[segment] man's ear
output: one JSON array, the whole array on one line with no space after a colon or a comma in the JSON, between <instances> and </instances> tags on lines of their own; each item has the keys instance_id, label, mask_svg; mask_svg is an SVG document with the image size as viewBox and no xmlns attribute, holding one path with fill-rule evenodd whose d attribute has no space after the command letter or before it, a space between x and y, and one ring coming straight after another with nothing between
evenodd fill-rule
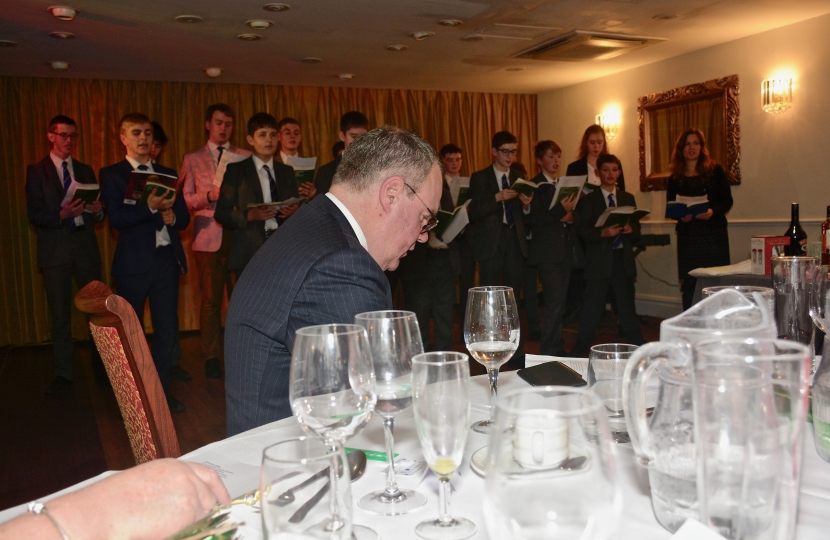
<instances>
[{"instance_id":1,"label":"man's ear","mask_svg":"<svg viewBox=\"0 0 830 540\"><path fill-rule=\"evenodd\" d=\"M246 138L246 140L251 147L255 146L254 145L254 139L251 135L247 135Z\"/></svg>"},{"instance_id":2,"label":"man's ear","mask_svg":"<svg viewBox=\"0 0 830 540\"><path fill-rule=\"evenodd\" d=\"M491 146L491 155L494 160L497 156L498 151L496 148L492 148Z\"/></svg>"},{"instance_id":3,"label":"man's ear","mask_svg":"<svg viewBox=\"0 0 830 540\"><path fill-rule=\"evenodd\" d=\"M346 136L344 132L340 131L339 133L339 137L341 141L345 143L346 139Z\"/></svg>"},{"instance_id":4,"label":"man's ear","mask_svg":"<svg viewBox=\"0 0 830 540\"><path fill-rule=\"evenodd\" d=\"M393 206L402 200L404 195L405 187L403 178L399 176L392 176L385 179L381 185L379 193L379 204L385 213L391 213Z\"/></svg>"}]
</instances>

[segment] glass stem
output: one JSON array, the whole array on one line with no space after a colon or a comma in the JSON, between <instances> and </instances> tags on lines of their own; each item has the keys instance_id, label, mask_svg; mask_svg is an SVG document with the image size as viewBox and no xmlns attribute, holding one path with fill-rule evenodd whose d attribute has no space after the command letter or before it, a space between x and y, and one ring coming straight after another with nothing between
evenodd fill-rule
<instances>
[{"instance_id":1,"label":"glass stem","mask_svg":"<svg viewBox=\"0 0 830 540\"><path fill-rule=\"evenodd\" d=\"M448 526L452 524L453 520L450 511L450 505L451 485L449 476L441 476L439 479L439 521L442 526Z\"/></svg>"},{"instance_id":2,"label":"glass stem","mask_svg":"<svg viewBox=\"0 0 830 540\"><path fill-rule=\"evenodd\" d=\"M338 479L338 470L339 454L341 450L341 446L337 441L327 443L330 450L329 483L330 481L330 518L325 530L331 532L339 530L345 525L344 520L339 516L338 495L338 489L337 485ZM343 466L348 466L348 463L344 463Z\"/></svg>"},{"instance_id":3,"label":"glass stem","mask_svg":"<svg viewBox=\"0 0 830 540\"><path fill-rule=\"evenodd\" d=\"M387 460L387 481L384 495L391 497L399 496L400 492L396 483L394 465L394 454L393 450L394 444L394 437L393 433L394 417L388 417L383 419L383 423Z\"/></svg>"},{"instance_id":4,"label":"glass stem","mask_svg":"<svg viewBox=\"0 0 830 540\"><path fill-rule=\"evenodd\" d=\"M493 424L494 422L495 411L496 405L497 389L499 370L495 369L488 368L487 370L490 387L490 423Z\"/></svg>"}]
</instances>

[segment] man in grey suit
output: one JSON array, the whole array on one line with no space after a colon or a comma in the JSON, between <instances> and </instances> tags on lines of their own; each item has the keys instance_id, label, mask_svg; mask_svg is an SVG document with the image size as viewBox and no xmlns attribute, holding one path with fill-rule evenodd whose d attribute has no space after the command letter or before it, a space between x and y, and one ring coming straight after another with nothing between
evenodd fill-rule
<instances>
[{"instance_id":1,"label":"man in grey suit","mask_svg":"<svg viewBox=\"0 0 830 540\"><path fill-rule=\"evenodd\" d=\"M299 203L278 208L274 206L258 206L249 209L249 205L285 201L299 196L293 168L283 164L273 158L277 148L277 121L268 113L257 113L249 119L247 141L253 149L252 156L227 166L215 212L215 219L227 229L232 230L231 243L228 258L228 269L239 278L251 258L280 225L298 209Z\"/></svg>"},{"instance_id":2,"label":"man in grey suit","mask_svg":"<svg viewBox=\"0 0 830 540\"><path fill-rule=\"evenodd\" d=\"M55 377L45 394L56 395L66 392L71 386L73 378L71 320L73 274L79 288L94 280L101 279L101 260L93 223L102 222L105 216L100 199L88 205L82 200L72 200L79 184L97 184L92 167L71 158L79 136L75 120L61 114L50 121L47 137L52 145L50 155L27 169L26 188L28 219L37 228L37 264L43 275L47 298L51 313L55 371Z\"/></svg>"},{"instance_id":3,"label":"man in grey suit","mask_svg":"<svg viewBox=\"0 0 830 540\"><path fill-rule=\"evenodd\" d=\"M233 111L227 104L212 104L207 108L205 116L205 128L208 133L208 141L205 146L184 156L180 171L180 181L188 209L195 213L192 248L197 267L201 295L200 316L200 338L202 354L205 361L205 372L207 378L221 378L220 353L221 311L224 291L227 287L229 298L234 287L228 269L228 257L230 246L230 233L223 236L223 228L213 217L226 167L251 155L249 151L232 146L229 141L233 132L235 116ZM173 379L184 369L174 366Z\"/></svg>"},{"instance_id":4,"label":"man in grey suit","mask_svg":"<svg viewBox=\"0 0 830 540\"><path fill-rule=\"evenodd\" d=\"M442 191L439 160L433 149L413 133L390 126L383 126L358 137L345 152L329 192L302 206L253 257L238 283L228 310L225 337L227 432L229 436L291 415L288 383L295 332L302 327L331 323L353 323L355 314L392 308L391 292L383 271L397 268L400 259L413 249L416 242L426 242L429 231L438 223L435 217Z\"/></svg>"}]
</instances>

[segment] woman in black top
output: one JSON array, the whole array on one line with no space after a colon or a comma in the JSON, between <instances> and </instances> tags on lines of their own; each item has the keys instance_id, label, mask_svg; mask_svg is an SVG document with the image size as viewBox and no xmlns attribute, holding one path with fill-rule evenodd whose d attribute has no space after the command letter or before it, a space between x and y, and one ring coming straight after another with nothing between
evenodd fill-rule
<instances>
[{"instance_id":1,"label":"woman in black top","mask_svg":"<svg viewBox=\"0 0 830 540\"><path fill-rule=\"evenodd\" d=\"M595 173L597 158L601 155L609 153L604 130L601 126L595 124L587 128L584 133L580 144L580 148L577 160L569 164L566 171L567 176L579 176L588 175L588 181L599 186L599 180ZM621 173L616 185L621 189L625 191L625 186L624 175L621 168Z\"/></svg>"},{"instance_id":2,"label":"woman in black top","mask_svg":"<svg viewBox=\"0 0 830 540\"><path fill-rule=\"evenodd\" d=\"M723 168L710 158L702 132L697 129L687 129L678 138L671 158L670 175L667 187L667 201L675 201L678 196L693 197L708 196L709 210L694 217L686 216L676 224L678 268L684 310L691 306L697 279L687 273L696 268L729 265L730 255L726 213L731 209L733 202L729 180Z\"/></svg>"}]
</instances>

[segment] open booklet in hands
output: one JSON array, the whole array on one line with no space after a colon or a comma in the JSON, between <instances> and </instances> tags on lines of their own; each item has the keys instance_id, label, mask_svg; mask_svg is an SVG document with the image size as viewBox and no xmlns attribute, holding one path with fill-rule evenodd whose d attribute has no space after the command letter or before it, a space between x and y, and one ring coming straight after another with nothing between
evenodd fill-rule
<instances>
[{"instance_id":1,"label":"open booklet in hands","mask_svg":"<svg viewBox=\"0 0 830 540\"><path fill-rule=\"evenodd\" d=\"M542 193L552 188L552 184L545 182L541 182L537 184L523 179L517 179L510 187L510 189L524 195L529 197L536 193Z\"/></svg>"},{"instance_id":2,"label":"open booklet in hands","mask_svg":"<svg viewBox=\"0 0 830 540\"><path fill-rule=\"evenodd\" d=\"M577 195L577 203L587 179L587 175L583 175L581 176L567 176L561 177L557 180L555 192L549 208L550 210L557 204L573 195Z\"/></svg>"},{"instance_id":3,"label":"open booklet in hands","mask_svg":"<svg viewBox=\"0 0 830 540\"><path fill-rule=\"evenodd\" d=\"M639 222L643 217L647 216L650 212L646 210L637 209L632 206L622 206L618 207L610 207L603 212L598 219L595 226L605 228L617 225L623 228L630 222Z\"/></svg>"},{"instance_id":4,"label":"open booklet in hands","mask_svg":"<svg viewBox=\"0 0 830 540\"><path fill-rule=\"evenodd\" d=\"M306 199L298 197L293 197L286 200L273 202L253 203L248 204L246 208L250 209L262 207L274 207L278 209L284 207L291 206L299 203Z\"/></svg>"},{"instance_id":5,"label":"open booklet in hands","mask_svg":"<svg viewBox=\"0 0 830 540\"><path fill-rule=\"evenodd\" d=\"M176 188L179 177L160 173L148 171L139 171L135 170L131 172L124 199L124 204L135 205L146 205L148 197L152 194L169 199L175 196Z\"/></svg>"},{"instance_id":6,"label":"open booklet in hands","mask_svg":"<svg viewBox=\"0 0 830 540\"><path fill-rule=\"evenodd\" d=\"M452 212L441 210L437 211L438 224L434 230L434 235L445 244L449 244L469 223L469 218L467 210L471 201L468 199L462 204L456 207Z\"/></svg>"},{"instance_id":7,"label":"open booklet in hands","mask_svg":"<svg viewBox=\"0 0 830 540\"><path fill-rule=\"evenodd\" d=\"M295 156L286 156L286 163L284 164L291 166L294 170L296 183L299 186L306 182L313 183L316 166L317 158L315 157L304 158Z\"/></svg>"}]
</instances>

